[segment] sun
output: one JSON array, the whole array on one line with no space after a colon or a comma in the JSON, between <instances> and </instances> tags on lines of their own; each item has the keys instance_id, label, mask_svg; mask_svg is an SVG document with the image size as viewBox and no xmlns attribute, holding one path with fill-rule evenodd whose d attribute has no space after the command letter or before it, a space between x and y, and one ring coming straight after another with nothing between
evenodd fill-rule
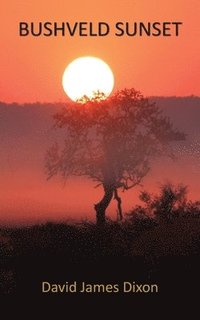
<instances>
[{"instance_id":1,"label":"sun","mask_svg":"<svg viewBox=\"0 0 200 320\"><path fill-rule=\"evenodd\" d=\"M90 99L94 98L95 93L99 92L104 94L105 98L109 96L113 90L114 84L114 76L112 71L110 67L104 61L100 59L95 57L88 56L78 58L71 62L66 68L63 74L62 81L63 88L68 97L73 101L77 101L86 96Z\"/></svg>"}]
</instances>

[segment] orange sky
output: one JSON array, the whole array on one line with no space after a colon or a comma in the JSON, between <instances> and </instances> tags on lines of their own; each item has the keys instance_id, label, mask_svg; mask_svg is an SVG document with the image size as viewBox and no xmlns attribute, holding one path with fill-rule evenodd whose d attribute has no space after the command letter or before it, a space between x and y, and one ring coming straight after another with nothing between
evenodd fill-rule
<instances>
[{"instance_id":1,"label":"orange sky","mask_svg":"<svg viewBox=\"0 0 200 320\"><path fill-rule=\"evenodd\" d=\"M8 0L3 2L0 15L1 51L0 68L1 72L0 83L0 100L8 102L59 101L65 101L66 97L61 86L61 79L65 66L72 60L83 55L93 55L104 59L111 67L115 75L115 90L126 87L134 87L147 95L200 95L199 77L200 63L199 55L200 49L200 29L199 25L200 17L200 0L194 0L135 0L102 0L98 2L93 0L53 1L45 0L41 1L37 0ZM179 37L154 38L116 37L112 35L102 38L76 36L72 38L66 37L48 38L18 37L18 25L19 21L67 21L71 22L80 21L105 21L112 24L118 21L127 21L131 22L140 21L180 21L184 23Z\"/></svg>"}]
</instances>

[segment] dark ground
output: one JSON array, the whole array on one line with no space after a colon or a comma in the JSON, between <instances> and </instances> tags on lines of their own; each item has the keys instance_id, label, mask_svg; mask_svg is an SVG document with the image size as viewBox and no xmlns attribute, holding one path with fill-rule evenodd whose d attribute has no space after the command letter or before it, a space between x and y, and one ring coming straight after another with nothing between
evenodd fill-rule
<instances>
[{"instance_id":1,"label":"dark ground","mask_svg":"<svg viewBox=\"0 0 200 320\"><path fill-rule=\"evenodd\" d=\"M94 225L84 224L78 226L66 224L46 224L23 228L1 229L0 266L0 276L1 280L0 291L2 297L13 298L23 301L25 299L33 302L37 299L46 302L52 301L63 302L67 308L73 305L78 306L79 302L87 306L93 304L98 306L101 300L103 305L116 308L120 305L127 305L131 308L148 303L156 308L162 303L168 311L179 305L181 309L188 306L191 313L198 304L198 294L194 292L199 288L199 278L200 263L199 259L200 245L200 218L180 218L173 222L159 225L136 227L125 222L121 224L109 223L104 230L99 230ZM152 284L156 283L159 287L159 292L150 294L140 293L98 293L94 294L68 293L41 293L41 281L59 284L76 281L79 283L83 281L90 283L117 283L121 288L123 281Z\"/></svg>"}]
</instances>

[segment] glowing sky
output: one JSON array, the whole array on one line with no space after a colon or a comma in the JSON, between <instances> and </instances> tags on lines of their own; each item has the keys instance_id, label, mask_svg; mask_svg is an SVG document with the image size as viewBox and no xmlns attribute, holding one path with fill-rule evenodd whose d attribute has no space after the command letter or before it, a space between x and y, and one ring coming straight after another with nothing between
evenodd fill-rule
<instances>
[{"instance_id":1,"label":"glowing sky","mask_svg":"<svg viewBox=\"0 0 200 320\"><path fill-rule=\"evenodd\" d=\"M130 0L102 0L98 2L92 0L54 1L9 0L2 3L0 16L1 50L0 68L1 72L0 83L0 94L1 100L6 102L65 101L66 97L62 87L61 80L63 72L68 63L81 55L94 55L106 61L112 69L115 75L115 90L127 87L134 87L147 95L200 95L199 77L200 63L199 55L200 49L200 43L199 39L200 33L199 23L200 19L200 0L194 0L150 0L140 0L136 1ZM152 38L145 37L141 38L117 37L111 35L101 38L95 37L74 37L40 38L18 37L18 25L19 21L67 21L71 22L80 21L90 21L94 22L105 21L111 24L120 21L183 21L183 26L180 37Z\"/></svg>"},{"instance_id":2,"label":"glowing sky","mask_svg":"<svg viewBox=\"0 0 200 320\"><path fill-rule=\"evenodd\" d=\"M62 75L67 65L76 58L89 55L99 57L109 64L115 76L115 86L114 91L126 87L133 87L148 96L175 96L200 95L199 77L200 63L199 53L200 49L200 0L103 0L99 1L89 0L59 0L55 1L43 0L8 0L1 3L0 16L1 51L0 66L0 100L4 102L66 102L67 98L62 86ZM52 110L42 107L38 111L35 104L29 108L24 108L20 106L2 106L0 113L0 157L1 161L0 210L0 221L23 221L32 220L36 222L46 217L63 218L67 212L75 215L94 217L93 204L100 198L100 191L81 181L62 189L60 179L47 182L44 172L44 155L47 148L55 140L55 133L49 131L52 126L55 103ZM105 37L41 37L18 37L18 25L20 21L34 22L43 21L68 21L72 23L78 21L91 21L95 23L102 21L112 24L121 21L135 22L140 21L183 21L183 26L179 37L141 37L117 37L111 34ZM199 99L188 98L186 102L180 100L179 108L175 109L174 101L170 102L167 107L163 105L165 110L169 110L175 123L188 134L187 145L180 147L176 150L181 162L169 163L163 163L157 168L158 172L152 171L145 182L145 187L149 185L152 191L156 184L172 177L174 182L182 182L190 186L191 196L196 199L199 195L199 143L200 139L199 126ZM130 208L136 197L135 188L131 195L127 193L125 198ZM76 197L77 190L80 196L78 204Z\"/></svg>"}]
</instances>

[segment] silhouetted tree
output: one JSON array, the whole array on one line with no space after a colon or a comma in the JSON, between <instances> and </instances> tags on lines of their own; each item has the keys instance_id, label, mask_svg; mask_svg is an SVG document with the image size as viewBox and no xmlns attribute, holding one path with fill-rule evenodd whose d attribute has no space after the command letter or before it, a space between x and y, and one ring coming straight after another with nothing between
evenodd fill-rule
<instances>
[{"instance_id":1,"label":"silhouetted tree","mask_svg":"<svg viewBox=\"0 0 200 320\"><path fill-rule=\"evenodd\" d=\"M92 101L83 96L82 103L74 103L68 106L60 113L55 115L56 125L57 127L66 129L66 139L62 148L56 144L47 152L46 165L49 178L56 174L61 174L64 180L69 176L84 176L96 182L103 187L104 193L103 198L95 205L97 224L102 226L105 222L105 212L110 203L113 198L117 201L119 218L122 219L122 214L121 199L118 193L119 187L124 191L130 189L139 184L149 171L152 159L158 156L165 155L172 156L170 149L170 142L185 139L184 134L174 129L168 118L164 117L158 107L152 103L139 92L132 89L126 89L116 93L112 97L102 100L103 95L100 93L96 95Z\"/></svg>"}]
</instances>

